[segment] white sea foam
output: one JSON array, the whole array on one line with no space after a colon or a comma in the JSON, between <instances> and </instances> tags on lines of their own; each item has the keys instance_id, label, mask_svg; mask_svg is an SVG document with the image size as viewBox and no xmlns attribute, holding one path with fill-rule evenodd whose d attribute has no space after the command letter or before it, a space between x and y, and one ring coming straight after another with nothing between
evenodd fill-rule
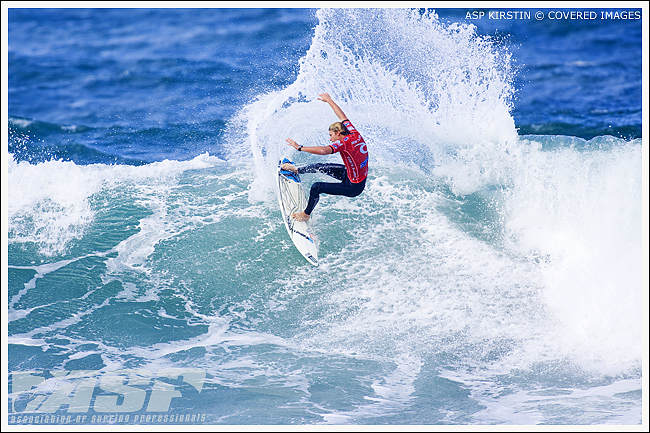
<instances>
[{"instance_id":1,"label":"white sea foam","mask_svg":"<svg viewBox=\"0 0 650 433\"><path fill-rule=\"evenodd\" d=\"M354 200L330 198L320 203L314 219L320 226L324 214L345 208L349 225L362 220L346 247L329 255L323 251L324 289L319 302L332 308L318 323L322 332L306 329L310 348L318 346L394 350L385 342L403 338L415 347L417 339L438 343L457 335L460 346L486 343L486 353L500 350L513 368L533 364L537 360L569 357L582 366L608 375L640 365L642 327L641 250L640 238L641 204L640 142L598 139L591 142L551 136L551 146L518 137L510 111L512 92L509 54L490 39L477 36L472 26L441 24L435 16L400 10L385 10L367 15L362 11L321 11L311 47L302 60L298 80L286 89L264 95L244 109L235 123L244 128L257 175L249 197L273 203L273 173L279 157L289 156L299 163L318 161L340 162L338 155L322 158L295 152L284 144L286 136L308 145L327 145L326 127L336 119L327 105L315 99L318 93L328 91L362 133L370 151L370 179L366 192ZM450 198L445 192L431 193L442 182L461 207L472 193L493 201L495 212L490 221L495 239L490 243L467 232L442 212ZM412 190L395 177L383 178L388 168L397 166L417 184ZM364 20L362 30L341 25L341 12L350 20ZM381 43L376 40L376 29L381 29ZM302 284L298 275L290 284Z\"/></svg>"},{"instance_id":2,"label":"white sea foam","mask_svg":"<svg viewBox=\"0 0 650 433\"><path fill-rule=\"evenodd\" d=\"M96 164L84 166L72 162L52 161L36 164L30 164L26 162L16 163L10 154L7 184L7 195L6 199L9 221L9 243L23 243L32 242L38 245L40 253L49 256L62 253L67 249L71 241L82 238L86 229L93 223L96 213L96 208L92 202L93 197L100 192L121 187L140 190L143 202L149 203L155 208L157 194L162 194L173 183L176 176L186 170L197 168L213 166L219 159L203 154L187 162L167 161L154 163L141 167L119 166Z\"/></svg>"},{"instance_id":3,"label":"white sea foam","mask_svg":"<svg viewBox=\"0 0 650 433\"><path fill-rule=\"evenodd\" d=\"M613 373L639 363L641 359L643 302L642 281L643 252L641 238L641 142L626 142L612 138L612 149L582 151L568 147L545 152L533 151L519 167L507 192L504 209L509 248L542 260L538 268L544 285L544 298L552 314L561 324L553 337L560 349L587 366L592 366L604 372Z\"/></svg>"}]
</instances>

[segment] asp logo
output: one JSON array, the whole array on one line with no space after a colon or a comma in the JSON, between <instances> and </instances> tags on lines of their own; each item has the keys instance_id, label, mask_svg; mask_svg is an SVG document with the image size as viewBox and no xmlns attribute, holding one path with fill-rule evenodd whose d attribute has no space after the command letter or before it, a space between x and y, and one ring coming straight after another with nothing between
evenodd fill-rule
<instances>
[{"instance_id":1,"label":"asp logo","mask_svg":"<svg viewBox=\"0 0 650 433\"><path fill-rule=\"evenodd\" d=\"M167 412L173 400L195 392L200 394L206 377L205 371L197 369L170 369L158 371L155 376L147 370L133 369L126 369L109 372L87 371L83 370L73 371L52 370L46 371L14 372L10 374L10 408L12 413L54 413L67 405L67 413L86 413L92 408L97 413L132 413L144 409L148 412Z\"/></svg>"}]
</instances>

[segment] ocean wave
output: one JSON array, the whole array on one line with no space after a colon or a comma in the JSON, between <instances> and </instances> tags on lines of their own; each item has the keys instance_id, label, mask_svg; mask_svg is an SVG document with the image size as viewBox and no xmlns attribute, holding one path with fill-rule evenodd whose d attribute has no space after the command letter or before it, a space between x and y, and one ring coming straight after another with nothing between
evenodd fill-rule
<instances>
[{"instance_id":1,"label":"ocean wave","mask_svg":"<svg viewBox=\"0 0 650 433\"><path fill-rule=\"evenodd\" d=\"M109 164L142 165L166 159L173 160L191 160L201 153L208 152L219 157L226 156L219 144L226 123L219 118L199 123L186 123L170 124L163 127L128 128L117 125L105 127L90 127L83 125L70 125L51 123L33 119L9 116L8 150L16 162L26 161L35 164L52 160L71 161L81 165L96 164Z\"/></svg>"},{"instance_id":2,"label":"ocean wave","mask_svg":"<svg viewBox=\"0 0 650 433\"><path fill-rule=\"evenodd\" d=\"M523 136L530 135L547 135L552 136L557 135L562 136L574 136L589 140L590 139L601 136L612 136L628 140L637 139L642 137L642 124L601 126L592 126L560 122L545 122L543 123L517 125L518 133Z\"/></svg>"},{"instance_id":3,"label":"ocean wave","mask_svg":"<svg viewBox=\"0 0 650 433\"><path fill-rule=\"evenodd\" d=\"M415 10L320 10L313 41L298 66L295 81L263 91L227 120L213 115L178 122L159 113L140 123L140 104L125 121L87 128L10 116L10 149L4 201L8 211L8 334L10 371L91 371L97 376L138 370L201 369L208 385L197 395L175 399L170 415L179 411L206 412L209 423L272 423L539 424L640 422L644 303L642 226L643 148L641 137L611 134L595 127L577 135L547 121L517 127L513 113L513 70L507 48L494 38L480 36L473 25L441 22L434 13ZM317 268L304 261L287 236L278 210L274 176L279 157L290 156L300 165L317 159L284 145L287 136L305 144L328 144L327 127L336 117L315 96L328 90L365 137L370 151L370 172L365 192L356 198L323 196L313 215L321 262ZM12 410L35 406L47 396L51 381L33 389L36 398L12 394ZM61 150L81 144L73 161ZM158 9L151 24L161 44ZM193 24L175 40L193 40ZM111 154L134 160L113 163ZM137 46L142 40L120 35ZM202 45L194 55L205 58Z\"/></svg>"}]
</instances>

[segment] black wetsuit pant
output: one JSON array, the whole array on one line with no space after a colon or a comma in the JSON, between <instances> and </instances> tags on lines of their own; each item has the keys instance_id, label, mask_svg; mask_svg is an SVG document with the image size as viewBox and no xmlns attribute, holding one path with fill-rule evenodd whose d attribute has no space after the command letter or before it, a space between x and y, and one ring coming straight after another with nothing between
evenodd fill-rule
<instances>
[{"instance_id":1,"label":"black wetsuit pant","mask_svg":"<svg viewBox=\"0 0 650 433\"><path fill-rule=\"evenodd\" d=\"M347 176L347 170L343 164L321 163L317 163L298 168L299 174L320 172L332 177L340 181L340 183L316 182L311 186L309 199L306 209L303 211L310 216L319 199L320 194L340 195L350 197L356 197L364 190L366 182L365 178L361 183L352 183Z\"/></svg>"}]
</instances>

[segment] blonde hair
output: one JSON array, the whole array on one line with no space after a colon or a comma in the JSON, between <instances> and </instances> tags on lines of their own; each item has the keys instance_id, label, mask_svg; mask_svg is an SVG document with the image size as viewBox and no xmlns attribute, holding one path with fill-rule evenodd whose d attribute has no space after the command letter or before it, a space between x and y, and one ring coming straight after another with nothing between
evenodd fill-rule
<instances>
[{"instance_id":1,"label":"blonde hair","mask_svg":"<svg viewBox=\"0 0 650 433\"><path fill-rule=\"evenodd\" d=\"M343 122L336 122L332 124L331 124L329 128L329 132L330 131L344 135L349 135L349 132L347 128L341 123Z\"/></svg>"}]
</instances>

